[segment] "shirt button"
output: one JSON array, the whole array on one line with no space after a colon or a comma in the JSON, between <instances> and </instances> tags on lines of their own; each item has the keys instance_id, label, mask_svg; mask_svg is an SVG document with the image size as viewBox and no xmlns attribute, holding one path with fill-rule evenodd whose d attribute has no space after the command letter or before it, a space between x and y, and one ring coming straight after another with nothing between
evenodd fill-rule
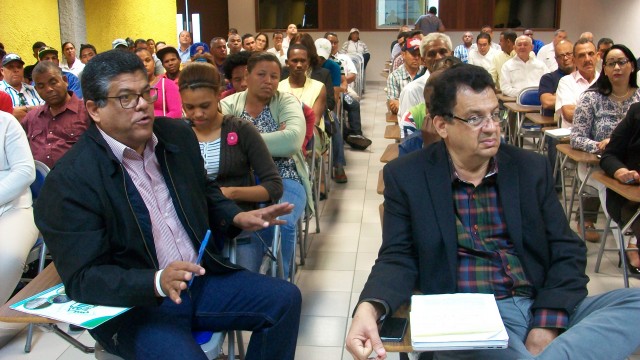
<instances>
[{"instance_id":1,"label":"shirt button","mask_svg":"<svg viewBox=\"0 0 640 360\"><path fill-rule=\"evenodd\" d=\"M476 197L476 194L474 194L476 193L472 194L472 199L474 199L475 201Z\"/></svg>"},{"instance_id":2,"label":"shirt button","mask_svg":"<svg viewBox=\"0 0 640 360\"><path fill-rule=\"evenodd\" d=\"M478 230L478 226L476 223L474 226L473 224L473 229L477 231Z\"/></svg>"}]
</instances>

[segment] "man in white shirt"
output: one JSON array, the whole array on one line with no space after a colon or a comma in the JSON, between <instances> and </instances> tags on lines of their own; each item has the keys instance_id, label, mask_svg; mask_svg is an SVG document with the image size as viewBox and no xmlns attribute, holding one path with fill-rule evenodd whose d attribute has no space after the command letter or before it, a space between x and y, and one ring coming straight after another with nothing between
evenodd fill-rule
<instances>
[{"instance_id":1,"label":"man in white shirt","mask_svg":"<svg viewBox=\"0 0 640 360\"><path fill-rule=\"evenodd\" d=\"M492 77L497 89L500 89L500 73L503 65L507 61L515 57L515 52L514 48L517 35L513 30L504 30L500 35L500 43L501 51L494 56L491 67L489 71Z\"/></svg>"},{"instance_id":2,"label":"man in white shirt","mask_svg":"<svg viewBox=\"0 0 640 360\"><path fill-rule=\"evenodd\" d=\"M286 53L291 41L298 31L296 25L292 23L288 25L286 32L286 37L284 37L282 45L284 49L285 53Z\"/></svg>"},{"instance_id":3,"label":"man in white shirt","mask_svg":"<svg viewBox=\"0 0 640 360\"><path fill-rule=\"evenodd\" d=\"M543 46L539 51L537 55L537 59L542 61L547 67L551 71L555 71L558 66L555 60L555 46L562 40L566 39L567 35L566 31L562 29L559 29L554 32L554 37L552 42Z\"/></svg>"},{"instance_id":4,"label":"man in white shirt","mask_svg":"<svg viewBox=\"0 0 640 360\"><path fill-rule=\"evenodd\" d=\"M180 56L181 62L184 64L190 60L190 46L192 42L192 38L189 31L184 30L179 33L179 44L178 51Z\"/></svg>"},{"instance_id":5,"label":"man in white shirt","mask_svg":"<svg viewBox=\"0 0 640 360\"><path fill-rule=\"evenodd\" d=\"M491 38L492 39L491 43L491 47L496 50L500 51L501 49L500 45L492 40L494 39L493 35L493 32L492 27L488 25L484 25L481 29L480 33L484 33L488 34ZM472 44L470 50L477 50L477 44L473 43L475 44Z\"/></svg>"},{"instance_id":6,"label":"man in white shirt","mask_svg":"<svg viewBox=\"0 0 640 360\"><path fill-rule=\"evenodd\" d=\"M24 83L24 61L16 54L10 53L5 55L2 61L2 74L4 78L0 83L0 91L6 92L11 98L14 110L13 115L20 121L30 110L34 109L38 106L44 104L44 102L36 91L33 86Z\"/></svg>"},{"instance_id":7,"label":"man in white shirt","mask_svg":"<svg viewBox=\"0 0 640 360\"><path fill-rule=\"evenodd\" d=\"M491 46L491 38L489 34L485 33L480 33L477 37L476 42L477 50L469 50L469 56L468 63L474 65L480 66L489 71L492 65L493 59L498 53Z\"/></svg>"},{"instance_id":8,"label":"man in white shirt","mask_svg":"<svg viewBox=\"0 0 640 360\"><path fill-rule=\"evenodd\" d=\"M533 47L531 38L525 35L521 35L516 40L515 46L516 56L504 63L501 72L500 87L504 95L514 97L518 96L521 90L527 87L538 86L542 76L549 71L546 65L541 61L530 55Z\"/></svg>"},{"instance_id":9,"label":"man in white shirt","mask_svg":"<svg viewBox=\"0 0 640 360\"><path fill-rule=\"evenodd\" d=\"M274 46L266 51L272 53L277 56L280 61L282 66L285 66L287 57L286 51L283 47L283 40L284 36L281 31L277 31L273 34L272 38Z\"/></svg>"},{"instance_id":10,"label":"man in white shirt","mask_svg":"<svg viewBox=\"0 0 640 360\"><path fill-rule=\"evenodd\" d=\"M420 52L422 57L422 61L427 70L422 76L406 85L400 94L398 116L400 122L402 116L410 109L414 106L424 101L424 88L429 77L431 71L433 71L434 66L437 61L446 57L452 55L452 43L450 37L445 34L436 32L428 35L423 38L420 45Z\"/></svg>"},{"instance_id":11,"label":"man in white shirt","mask_svg":"<svg viewBox=\"0 0 640 360\"><path fill-rule=\"evenodd\" d=\"M576 70L570 74L561 78L556 94L556 111L560 111L562 119L562 127L567 128L571 127L573 123L573 115L580 95L594 83L599 76L595 65L597 57L595 45L586 38L582 38L574 45L573 54L574 62Z\"/></svg>"}]
</instances>

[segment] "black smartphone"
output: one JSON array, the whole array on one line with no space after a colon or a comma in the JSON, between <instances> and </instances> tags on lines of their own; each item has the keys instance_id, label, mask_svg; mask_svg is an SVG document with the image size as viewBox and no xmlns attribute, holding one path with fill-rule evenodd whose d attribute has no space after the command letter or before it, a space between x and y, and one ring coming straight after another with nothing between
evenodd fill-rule
<instances>
[{"instance_id":1,"label":"black smartphone","mask_svg":"<svg viewBox=\"0 0 640 360\"><path fill-rule=\"evenodd\" d=\"M401 342L405 333L406 327L409 319L405 318L387 317L383 322L380 331L380 337L382 341L395 342Z\"/></svg>"}]
</instances>

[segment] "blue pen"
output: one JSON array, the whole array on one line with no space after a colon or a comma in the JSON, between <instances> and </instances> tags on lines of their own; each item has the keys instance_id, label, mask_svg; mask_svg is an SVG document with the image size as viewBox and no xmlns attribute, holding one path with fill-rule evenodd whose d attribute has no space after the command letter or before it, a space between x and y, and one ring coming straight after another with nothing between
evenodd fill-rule
<instances>
[{"instance_id":1,"label":"blue pen","mask_svg":"<svg viewBox=\"0 0 640 360\"><path fill-rule=\"evenodd\" d=\"M211 234L211 230L207 230L203 241L201 244L198 255L196 265L200 265L207 245ZM195 278L195 274L192 274L192 278L189 282L188 284L188 288L190 288Z\"/></svg>"}]
</instances>

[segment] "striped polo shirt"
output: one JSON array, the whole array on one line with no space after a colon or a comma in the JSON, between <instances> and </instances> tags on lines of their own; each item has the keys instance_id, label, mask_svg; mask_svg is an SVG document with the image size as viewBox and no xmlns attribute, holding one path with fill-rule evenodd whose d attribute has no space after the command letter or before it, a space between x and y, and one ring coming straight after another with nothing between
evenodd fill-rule
<instances>
[{"instance_id":1,"label":"striped polo shirt","mask_svg":"<svg viewBox=\"0 0 640 360\"><path fill-rule=\"evenodd\" d=\"M44 104L44 101L40 97L33 86L23 83L20 91L17 90L4 80L0 81L0 89L8 94L11 98L14 107L25 106L36 106Z\"/></svg>"}]
</instances>

